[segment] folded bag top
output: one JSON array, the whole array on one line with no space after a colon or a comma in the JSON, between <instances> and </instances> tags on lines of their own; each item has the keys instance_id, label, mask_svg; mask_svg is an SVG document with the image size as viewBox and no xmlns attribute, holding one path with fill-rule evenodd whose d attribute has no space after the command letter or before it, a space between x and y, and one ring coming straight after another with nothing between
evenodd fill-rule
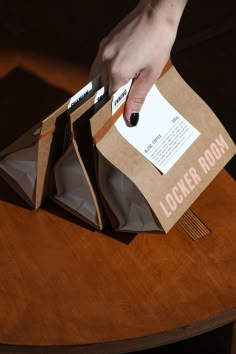
<instances>
[{"instance_id":1,"label":"folded bag top","mask_svg":"<svg viewBox=\"0 0 236 354\"><path fill-rule=\"evenodd\" d=\"M225 129L212 111L207 105L187 84L180 76L173 66L157 82L155 87L149 92L140 114L140 120L137 127L124 127L124 119L121 110L112 115L112 99L98 111L90 121L92 134L97 153L97 172L98 184L105 208L115 229L120 231L143 232L168 232L190 206L225 165L235 155L235 146ZM169 120L173 126L169 131L160 128L164 120ZM145 126L145 118L147 123L150 115L153 119L151 129ZM143 141L148 142L142 150L140 146ZM160 130L166 133L164 135L160 134ZM163 109L162 102L167 107ZM154 102L156 98L160 103ZM175 109L175 115L171 115ZM137 136L141 142L137 142ZM184 150L183 145L187 146Z\"/></svg>"}]
</instances>

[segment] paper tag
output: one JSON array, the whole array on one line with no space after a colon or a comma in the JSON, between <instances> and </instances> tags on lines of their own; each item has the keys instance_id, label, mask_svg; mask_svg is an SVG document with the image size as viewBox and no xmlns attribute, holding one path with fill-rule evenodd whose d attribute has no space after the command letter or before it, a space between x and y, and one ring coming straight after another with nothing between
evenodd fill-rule
<instances>
[{"instance_id":1,"label":"paper tag","mask_svg":"<svg viewBox=\"0 0 236 354\"><path fill-rule=\"evenodd\" d=\"M68 109L70 108L76 104L84 98L84 97L88 95L88 94L92 89L92 82L89 82L88 84L79 91L71 98L69 103L68 105Z\"/></svg>"},{"instance_id":2,"label":"paper tag","mask_svg":"<svg viewBox=\"0 0 236 354\"><path fill-rule=\"evenodd\" d=\"M103 88L100 88L97 92L95 96L94 102L95 104L103 99L106 94L107 91L106 91L105 87L101 87Z\"/></svg>"},{"instance_id":3,"label":"paper tag","mask_svg":"<svg viewBox=\"0 0 236 354\"><path fill-rule=\"evenodd\" d=\"M100 76L98 76L75 94L70 100L69 104L68 105L68 109L69 109L73 106L79 102L84 98L92 91L94 91L94 92L99 89L100 83Z\"/></svg>"},{"instance_id":4,"label":"paper tag","mask_svg":"<svg viewBox=\"0 0 236 354\"><path fill-rule=\"evenodd\" d=\"M132 82L130 79L128 83L124 85L115 92L113 96L112 105L112 115L118 110L120 106L124 103L127 98Z\"/></svg>"},{"instance_id":5,"label":"paper tag","mask_svg":"<svg viewBox=\"0 0 236 354\"><path fill-rule=\"evenodd\" d=\"M125 122L123 115L119 118L115 124L116 127L122 136L135 148L163 173L166 174L197 138L200 134L198 130L194 127L178 112L168 103L158 90L156 86L153 86L147 96L144 104L140 112L140 116L138 125L134 127L128 127Z\"/></svg>"}]
</instances>

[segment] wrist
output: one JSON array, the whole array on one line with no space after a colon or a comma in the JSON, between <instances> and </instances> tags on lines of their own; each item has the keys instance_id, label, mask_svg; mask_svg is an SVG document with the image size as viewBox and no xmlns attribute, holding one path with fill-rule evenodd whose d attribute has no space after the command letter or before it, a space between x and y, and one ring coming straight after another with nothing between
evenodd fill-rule
<instances>
[{"instance_id":1,"label":"wrist","mask_svg":"<svg viewBox=\"0 0 236 354\"><path fill-rule=\"evenodd\" d=\"M162 20L164 21L177 30L183 12L188 0L141 0L140 2L140 6L145 10L148 12L149 16L155 19L155 16L158 20L158 21Z\"/></svg>"}]
</instances>

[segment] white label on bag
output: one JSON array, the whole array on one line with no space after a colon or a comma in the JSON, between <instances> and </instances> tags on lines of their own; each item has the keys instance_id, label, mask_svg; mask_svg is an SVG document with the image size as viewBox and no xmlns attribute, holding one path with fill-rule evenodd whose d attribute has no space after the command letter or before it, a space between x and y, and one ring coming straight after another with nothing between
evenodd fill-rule
<instances>
[{"instance_id":1,"label":"white label on bag","mask_svg":"<svg viewBox=\"0 0 236 354\"><path fill-rule=\"evenodd\" d=\"M72 96L68 105L68 109L69 109L73 106L79 102L84 98L92 91L94 91L94 92L99 89L101 79L100 76L98 76L90 82L84 87L80 90L73 96Z\"/></svg>"},{"instance_id":2,"label":"white label on bag","mask_svg":"<svg viewBox=\"0 0 236 354\"><path fill-rule=\"evenodd\" d=\"M129 82L120 88L114 93L112 103L112 115L114 114L125 101L127 98L132 82L132 80L129 80Z\"/></svg>"},{"instance_id":3,"label":"white label on bag","mask_svg":"<svg viewBox=\"0 0 236 354\"><path fill-rule=\"evenodd\" d=\"M75 105L76 104L80 101L85 97L89 94L88 93L92 90L92 82L89 82L88 84L79 91L73 96L72 97L70 100L69 104L68 105L68 109Z\"/></svg>"},{"instance_id":4,"label":"white label on bag","mask_svg":"<svg viewBox=\"0 0 236 354\"><path fill-rule=\"evenodd\" d=\"M115 125L121 135L135 148L164 174L166 174L198 137L200 134L198 130L194 127L178 112L169 104L154 85L148 94L140 112L140 117L137 126L133 127L128 127L125 122L123 115L118 119Z\"/></svg>"},{"instance_id":5,"label":"white label on bag","mask_svg":"<svg viewBox=\"0 0 236 354\"><path fill-rule=\"evenodd\" d=\"M106 93L105 87L101 87L103 88L100 88L97 92L95 96L94 102L95 104L101 100L102 100Z\"/></svg>"}]
</instances>

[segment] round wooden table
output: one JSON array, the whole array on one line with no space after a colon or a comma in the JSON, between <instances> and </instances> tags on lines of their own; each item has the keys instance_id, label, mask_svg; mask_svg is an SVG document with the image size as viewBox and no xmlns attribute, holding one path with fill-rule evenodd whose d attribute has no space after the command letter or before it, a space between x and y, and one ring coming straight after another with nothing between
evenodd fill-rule
<instances>
[{"instance_id":1,"label":"round wooden table","mask_svg":"<svg viewBox=\"0 0 236 354\"><path fill-rule=\"evenodd\" d=\"M196 241L192 240L178 223L166 236L155 234L140 234L136 235L116 234L108 230L103 233L91 230L55 205L47 203L43 209L35 211L28 210L2 180L0 186L0 270L0 344L19 345L18 353L33 352L33 345L36 353L120 353L162 345L200 334L236 320L236 280L235 207L236 197L232 178L223 170L193 205L192 209L208 227L212 232Z\"/></svg>"},{"instance_id":2,"label":"round wooden table","mask_svg":"<svg viewBox=\"0 0 236 354\"><path fill-rule=\"evenodd\" d=\"M104 354L121 353L149 348L174 342L206 332L236 320L236 245L235 240L236 200L235 183L226 171L222 171L193 205L191 209L212 232L194 242L179 223L166 235L150 234L118 234L108 229L103 232L94 231L57 206L49 202L42 208L36 211L30 211L9 187L1 179L0 184L0 336L1 350L23 353L100 353ZM31 59L31 67L35 67Z\"/></svg>"}]
</instances>

